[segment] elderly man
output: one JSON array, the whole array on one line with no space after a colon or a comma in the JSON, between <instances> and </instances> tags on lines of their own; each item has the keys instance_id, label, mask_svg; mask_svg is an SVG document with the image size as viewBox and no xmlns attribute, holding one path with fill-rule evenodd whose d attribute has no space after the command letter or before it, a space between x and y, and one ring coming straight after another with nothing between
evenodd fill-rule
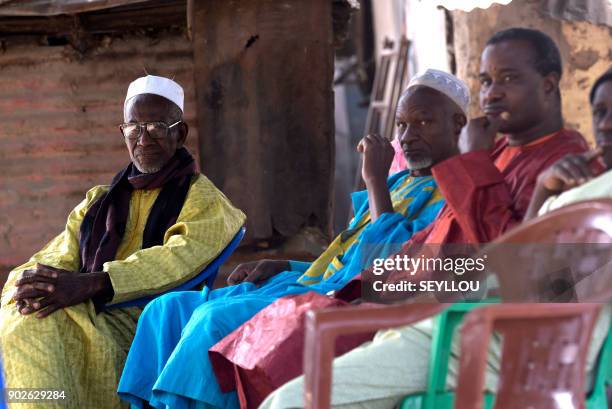
<instances>
[{"instance_id":1,"label":"elderly man","mask_svg":"<svg viewBox=\"0 0 612 409\"><path fill-rule=\"evenodd\" d=\"M0 313L0 336L6 383L8 388L35 388L58 391L54 399L22 404L22 408L94 409L124 407L115 391L141 309L136 307L105 310L105 306L168 290L193 277L223 250L245 221L245 216L204 176L197 172L194 159L183 146L188 133L188 126L183 120L183 89L171 79L149 75L130 83L124 106L124 122L120 127L132 162L116 175L110 186L96 186L88 192L85 199L69 214L65 230L28 261L11 272L3 291Z\"/></svg>"},{"instance_id":2,"label":"elderly man","mask_svg":"<svg viewBox=\"0 0 612 409\"><path fill-rule=\"evenodd\" d=\"M140 320L134 343L130 351L119 387L119 393L137 407L145 401L158 408L169 406L173 408L204 407L233 408L238 406L236 392L222 393L216 380L206 351L260 310L282 296L313 291L322 294L341 288L363 269L371 265L374 258L384 257L398 250L402 242L429 224L443 205L430 172L430 167L456 153L458 136L466 120L465 114L469 98L466 86L450 74L432 70L413 80L401 99L396 116L397 129L411 172L402 172L386 180L394 151L387 140L373 135L366 136L358 145L364 156L362 172L368 190L354 194L355 217L351 223L313 263L299 263L290 261L256 262L238 266L230 276L232 286L212 291L176 293L160 298L149 305Z\"/></svg>"}]
</instances>

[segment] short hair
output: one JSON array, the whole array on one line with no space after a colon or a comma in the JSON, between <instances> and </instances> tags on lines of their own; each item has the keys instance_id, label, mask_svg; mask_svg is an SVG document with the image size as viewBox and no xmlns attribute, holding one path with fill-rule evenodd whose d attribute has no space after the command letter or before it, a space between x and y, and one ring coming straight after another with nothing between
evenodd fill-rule
<instances>
[{"instance_id":1,"label":"short hair","mask_svg":"<svg viewBox=\"0 0 612 409\"><path fill-rule=\"evenodd\" d=\"M170 100L169 114L173 121L182 121L183 117L183 112L177 104L171 101Z\"/></svg>"},{"instance_id":2,"label":"short hair","mask_svg":"<svg viewBox=\"0 0 612 409\"><path fill-rule=\"evenodd\" d=\"M558 48L554 41L547 35L540 31L532 29L522 28L510 28L496 33L487 41L486 46L512 40L528 42L535 53L535 68L537 72L544 76L552 72L557 73L560 79L562 72L562 63L560 53Z\"/></svg>"},{"instance_id":3,"label":"short hair","mask_svg":"<svg viewBox=\"0 0 612 409\"><path fill-rule=\"evenodd\" d=\"M589 94L589 100L592 105L596 92L599 86L608 81L612 81L612 67L610 67L607 71L602 74L595 82L591 89L590 93Z\"/></svg>"}]
</instances>

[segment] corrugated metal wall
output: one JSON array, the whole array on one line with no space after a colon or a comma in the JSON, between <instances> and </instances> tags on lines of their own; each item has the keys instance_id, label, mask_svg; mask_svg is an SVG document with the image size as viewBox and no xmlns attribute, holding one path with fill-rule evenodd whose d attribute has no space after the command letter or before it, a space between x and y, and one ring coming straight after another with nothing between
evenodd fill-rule
<instances>
[{"instance_id":1,"label":"corrugated metal wall","mask_svg":"<svg viewBox=\"0 0 612 409\"><path fill-rule=\"evenodd\" d=\"M165 31L153 38L144 35L128 34L113 38L103 37L96 48L90 49L86 55L80 55L69 46L54 47L40 44L32 37L2 41L0 53L0 271L5 275L8 268L21 263L63 229L68 212L82 200L86 191L93 185L108 183L116 172L128 163L129 158L117 126L122 120L123 99L130 81L144 74L144 67L149 73L174 77L186 90L186 120L190 126L188 145L194 153L197 148L197 133L195 115L195 94L193 82L193 61L191 44L180 30L176 32Z\"/></svg>"}]
</instances>

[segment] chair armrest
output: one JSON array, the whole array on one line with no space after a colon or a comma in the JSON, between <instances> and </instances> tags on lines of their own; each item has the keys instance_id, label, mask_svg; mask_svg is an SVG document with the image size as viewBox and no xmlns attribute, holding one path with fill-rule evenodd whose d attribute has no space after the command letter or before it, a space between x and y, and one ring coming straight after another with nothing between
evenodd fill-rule
<instances>
[{"instance_id":1,"label":"chair armrest","mask_svg":"<svg viewBox=\"0 0 612 409\"><path fill-rule=\"evenodd\" d=\"M367 304L341 308L332 308L310 311L306 314L305 330L304 365L305 377L304 381L305 409L329 409L331 399L331 371L334 354L334 346L336 337L342 335L375 331L381 329L403 326L415 323L438 313L449 306L448 304L430 303L422 304L408 303L393 305Z\"/></svg>"}]
</instances>

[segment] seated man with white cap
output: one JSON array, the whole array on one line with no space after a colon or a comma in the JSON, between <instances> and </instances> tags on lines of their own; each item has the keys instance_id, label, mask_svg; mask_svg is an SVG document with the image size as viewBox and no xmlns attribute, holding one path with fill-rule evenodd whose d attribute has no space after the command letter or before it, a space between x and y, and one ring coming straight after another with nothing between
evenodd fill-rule
<instances>
[{"instance_id":1,"label":"seated man with white cap","mask_svg":"<svg viewBox=\"0 0 612 409\"><path fill-rule=\"evenodd\" d=\"M124 122L120 127L132 162L114 177L110 185L96 186L87 192L86 197L69 215L65 229L27 262L11 272L3 291L0 312L0 340L7 388L33 388L54 392L44 401L45 408L82 409L118 408L124 407L116 393L116 386L142 309L138 307L105 310L105 306L159 293L177 286L195 276L222 251L245 222L245 216L204 176L197 172L194 159L183 146L188 133L188 125L182 120L184 95L181 86L170 79L148 75L131 83L124 104ZM41 404L34 399L21 404L20 408L36 408Z\"/></svg>"}]
</instances>

